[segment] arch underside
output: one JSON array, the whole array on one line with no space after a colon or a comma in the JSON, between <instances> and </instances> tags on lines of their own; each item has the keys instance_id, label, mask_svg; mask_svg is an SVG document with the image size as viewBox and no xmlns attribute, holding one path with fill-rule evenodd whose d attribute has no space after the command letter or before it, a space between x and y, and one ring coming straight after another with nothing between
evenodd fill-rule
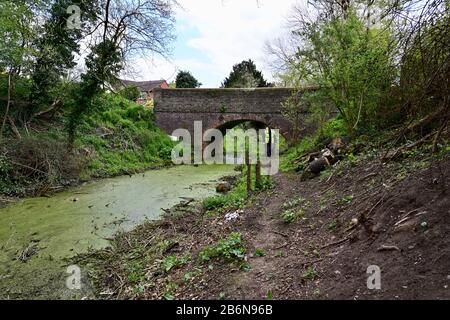
<instances>
[{"instance_id":1,"label":"arch underside","mask_svg":"<svg viewBox=\"0 0 450 320\"><path fill-rule=\"evenodd\" d=\"M250 113L167 113L160 112L155 114L158 125L170 135L174 131L177 129L187 129L193 137L194 131L194 123L200 121L202 125L202 134L209 129L218 129L222 131L228 129L230 129L243 122L250 122L254 124L259 128L265 128L278 129L280 133L287 141L291 141L292 127L291 123L284 118L281 114L277 113L272 114Z\"/></svg>"},{"instance_id":2,"label":"arch underside","mask_svg":"<svg viewBox=\"0 0 450 320\"><path fill-rule=\"evenodd\" d=\"M268 128L273 129L278 129L280 133L286 140L290 138L291 125L280 115L258 114L249 114L247 115L239 114L236 115L229 116L223 115L219 116L216 120L211 122L205 130L213 128L220 130L224 135L226 132L226 130L231 129L242 123L249 123L256 129L264 129Z\"/></svg>"}]
</instances>

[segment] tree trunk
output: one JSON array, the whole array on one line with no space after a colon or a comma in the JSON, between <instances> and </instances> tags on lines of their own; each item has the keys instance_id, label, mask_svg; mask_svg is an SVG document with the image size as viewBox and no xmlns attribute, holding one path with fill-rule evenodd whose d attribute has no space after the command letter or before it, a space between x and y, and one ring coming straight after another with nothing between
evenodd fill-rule
<instances>
[{"instance_id":1,"label":"tree trunk","mask_svg":"<svg viewBox=\"0 0 450 320\"><path fill-rule=\"evenodd\" d=\"M8 87L7 100L7 104L5 113L1 129L0 130L0 139L3 135L3 132L6 124L6 120L7 120L11 102L11 93L12 89L11 82L11 72L9 72L8 75Z\"/></svg>"}]
</instances>

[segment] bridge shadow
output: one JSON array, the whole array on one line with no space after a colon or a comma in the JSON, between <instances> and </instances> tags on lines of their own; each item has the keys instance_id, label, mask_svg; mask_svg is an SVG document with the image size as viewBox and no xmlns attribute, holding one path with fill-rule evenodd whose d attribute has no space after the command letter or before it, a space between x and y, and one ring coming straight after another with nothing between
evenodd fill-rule
<instances>
[{"instance_id":1,"label":"bridge shadow","mask_svg":"<svg viewBox=\"0 0 450 320\"><path fill-rule=\"evenodd\" d=\"M266 123L261 121L257 121L250 119L246 119L244 118L225 122L214 128L220 131L225 139L226 141L227 132L231 132L234 130L244 130L250 129L261 130L265 130L265 139L266 147L265 154L270 157L272 153L272 146L275 141L273 137L273 130L279 128L272 128ZM277 141L278 143L282 142L283 143L287 140L280 131L279 137ZM210 143L206 142L204 147L214 142L214 138ZM226 153L226 147L224 144L224 156ZM236 143L245 143L243 140ZM236 147L239 148L239 146Z\"/></svg>"}]
</instances>

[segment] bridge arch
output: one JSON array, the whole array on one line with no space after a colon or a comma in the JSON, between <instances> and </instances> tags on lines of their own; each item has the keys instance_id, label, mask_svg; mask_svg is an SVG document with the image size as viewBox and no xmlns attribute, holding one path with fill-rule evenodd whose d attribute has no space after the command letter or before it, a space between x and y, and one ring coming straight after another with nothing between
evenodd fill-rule
<instances>
[{"instance_id":1,"label":"bridge arch","mask_svg":"<svg viewBox=\"0 0 450 320\"><path fill-rule=\"evenodd\" d=\"M252 123L255 129L264 129L268 128L273 129L277 129L280 131L280 135L285 139L290 138L289 131L289 127L285 125L284 129L277 126L277 124L272 122L271 120L264 117L259 117L254 115L252 116L246 116L230 117L228 118L224 117L220 118L216 122L212 122L209 127L204 129L205 131L209 129L219 129L225 137L226 130L235 128L237 126L244 123Z\"/></svg>"}]
</instances>

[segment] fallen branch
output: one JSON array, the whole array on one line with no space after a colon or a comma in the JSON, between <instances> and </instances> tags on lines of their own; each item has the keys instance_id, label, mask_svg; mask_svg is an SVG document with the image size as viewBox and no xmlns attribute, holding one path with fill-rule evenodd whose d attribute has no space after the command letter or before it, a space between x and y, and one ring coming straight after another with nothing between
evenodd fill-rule
<instances>
[{"instance_id":1,"label":"fallen branch","mask_svg":"<svg viewBox=\"0 0 450 320\"><path fill-rule=\"evenodd\" d=\"M350 233L348 236L340 240L335 242L329 243L319 248L322 249L332 246L341 244L347 242L345 241L349 241L352 238L351 235Z\"/></svg>"},{"instance_id":2,"label":"fallen branch","mask_svg":"<svg viewBox=\"0 0 450 320\"><path fill-rule=\"evenodd\" d=\"M33 168L29 166L25 165L12 161L10 162L14 164L15 165L17 165L31 170L34 171L47 175L49 175L49 173L47 173L36 168Z\"/></svg>"},{"instance_id":3,"label":"fallen branch","mask_svg":"<svg viewBox=\"0 0 450 320\"><path fill-rule=\"evenodd\" d=\"M378 175L378 174L377 172L374 172L370 173L360 179L359 182L366 180L368 178L373 177Z\"/></svg>"},{"instance_id":4,"label":"fallen branch","mask_svg":"<svg viewBox=\"0 0 450 320\"><path fill-rule=\"evenodd\" d=\"M287 238L289 236L285 234L284 233L273 230L271 232L282 236Z\"/></svg>"},{"instance_id":5,"label":"fallen branch","mask_svg":"<svg viewBox=\"0 0 450 320\"><path fill-rule=\"evenodd\" d=\"M433 154L436 153L437 149L437 145L440 137L443 131L447 126L447 120L446 118L443 124L437 133L434 139L433 143L432 152Z\"/></svg>"},{"instance_id":6,"label":"fallen branch","mask_svg":"<svg viewBox=\"0 0 450 320\"><path fill-rule=\"evenodd\" d=\"M22 138L19 131L18 130L12 118L10 117L8 117L8 120L10 124L12 130L16 136L19 140Z\"/></svg>"},{"instance_id":7,"label":"fallen branch","mask_svg":"<svg viewBox=\"0 0 450 320\"><path fill-rule=\"evenodd\" d=\"M434 135L434 132L433 132L426 135L422 138L412 143L407 144L402 146L398 148L391 154L389 154L389 152L383 156L381 160L384 161L389 161L395 158L401 153L405 151L409 150L420 145L424 143L433 135Z\"/></svg>"},{"instance_id":8,"label":"fallen branch","mask_svg":"<svg viewBox=\"0 0 450 320\"><path fill-rule=\"evenodd\" d=\"M38 117L47 113L48 113L56 108L58 108L62 106L61 100L57 99L47 108L32 115L31 119Z\"/></svg>"}]
</instances>

